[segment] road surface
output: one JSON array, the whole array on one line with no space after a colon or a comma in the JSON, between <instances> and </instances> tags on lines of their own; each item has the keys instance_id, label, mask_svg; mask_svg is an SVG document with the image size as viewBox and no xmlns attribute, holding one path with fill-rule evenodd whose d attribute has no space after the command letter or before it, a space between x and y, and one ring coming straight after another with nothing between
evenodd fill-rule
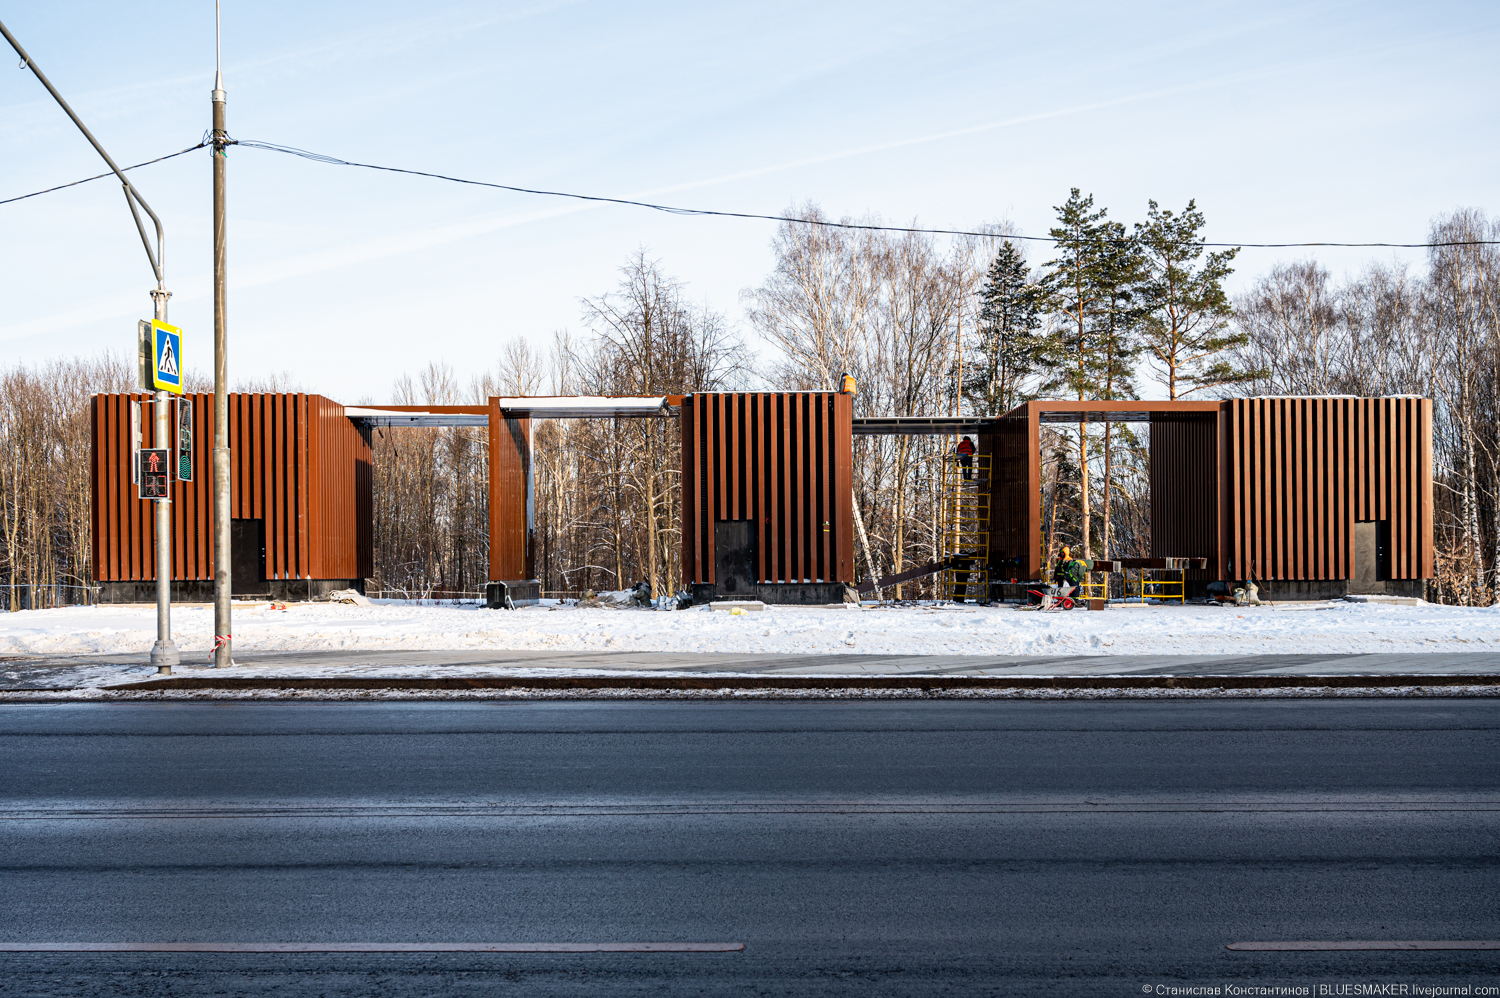
<instances>
[{"instance_id":1,"label":"road surface","mask_svg":"<svg viewBox=\"0 0 1500 998\"><path fill-rule=\"evenodd\" d=\"M741 942L744 951L711 953L477 954L0 953L0 993L22 995L1137 995L1177 987L1329 987L1363 984L1500 987L1500 952L1229 952L1237 940L1500 940L1500 701L1334 701L300 704L222 703L0 706L0 942Z\"/></svg>"}]
</instances>

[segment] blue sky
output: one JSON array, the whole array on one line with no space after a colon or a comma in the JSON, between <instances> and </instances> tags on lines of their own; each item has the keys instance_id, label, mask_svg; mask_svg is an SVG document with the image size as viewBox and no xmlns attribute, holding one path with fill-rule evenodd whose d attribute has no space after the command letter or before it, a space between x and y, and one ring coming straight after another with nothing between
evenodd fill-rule
<instances>
[{"instance_id":1,"label":"blue sky","mask_svg":"<svg viewBox=\"0 0 1500 998\"><path fill-rule=\"evenodd\" d=\"M771 214L812 199L829 212L958 229L1008 219L1027 234L1043 234L1070 186L1080 186L1127 224L1142 218L1148 198L1175 209L1196 197L1214 240L1421 241L1433 216L1464 204L1500 211L1499 5L1491 3L897 3L301 2L226 0L223 44L230 133L350 158L512 184ZM235 378L289 369L303 388L347 401L388 398L392 379L436 359L465 374L489 367L506 338L581 329L578 298L609 290L626 255L643 246L700 299L744 328L739 294L769 270L772 223L680 217L628 207L601 207L313 163L247 148L230 155L231 368ZM208 126L213 67L213 0L120 3L25 0L0 15L120 163L133 163L193 144ZM135 319L149 315L150 274L117 184L103 181L0 208L0 359L26 361L133 346ZM166 223L168 280L188 366L207 370L211 348L210 163L204 151L135 172L134 181ZM0 199L99 172L98 159L29 73L0 58ZM1296 251L1245 250L1235 287ZM1394 251L1317 251L1337 273Z\"/></svg>"}]
</instances>

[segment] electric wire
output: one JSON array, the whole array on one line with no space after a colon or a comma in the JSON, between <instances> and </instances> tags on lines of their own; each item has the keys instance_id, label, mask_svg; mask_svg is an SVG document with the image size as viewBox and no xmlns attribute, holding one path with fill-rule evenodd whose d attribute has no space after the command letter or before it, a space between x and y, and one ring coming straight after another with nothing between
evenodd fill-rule
<instances>
[{"instance_id":1,"label":"electric wire","mask_svg":"<svg viewBox=\"0 0 1500 998\"><path fill-rule=\"evenodd\" d=\"M723 211L679 207L635 200L522 187L456 177L425 171L350 161L320 153L258 140L237 140L233 144L296 156L325 164L347 166L433 178L463 184L487 187L521 193L641 207L679 215L720 217L765 220L831 228L904 233L965 236L1010 240L1055 243L1066 241L1050 236L1029 236L1009 234L1001 232L894 226L800 218L795 216ZM1214 248L1302 248L1322 247L1345 248L1424 248L1488 245L1500 245L1500 240L1464 240L1414 243L1372 242L1333 242L1329 241L1269 243L1195 242L1198 246ZM1132 237L1121 240L1103 240L1128 242Z\"/></svg>"},{"instance_id":2,"label":"electric wire","mask_svg":"<svg viewBox=\"0 0 1500 998\"><path fill-rule=\"evenodd\" d=\"M0 205L12 203L108 177L115 176L111 170L106 172L79 180L23 195L6 199L0 201ZM122 172L133 170L177 157L204 147L209 144L206 140L182 150L136 164L122 168Z\"/></svg>"},{"instance_id":3,"label":"electric wire","mask_svg":"<svg viewBox=\"0 0 1500 998\"><path fill-rule=\"evenodd\" d=\"M353 161L277 143L248 139L229 141L225 144L286 154L329 165L346 166L422 177L525 194L644 208L682 216L719 217L770 221L837 229L972 237L1046 243L1067 242L1052 236L1030 236L994 231L898 226L803 218L794 216L689 208L630 199L524 187L458 177L434 172ZM1500 240L1454 240L1418 243L1313 241L1264 243L1201 241L1194 244L1206 248L1379 248L1422 249L1449 247L1500 245ZM0 206L111 176L106 173L0 201ZM206 139L186 149L124 168L131 170L168 160L212 144Z\"/></svg>"}]
</instances>

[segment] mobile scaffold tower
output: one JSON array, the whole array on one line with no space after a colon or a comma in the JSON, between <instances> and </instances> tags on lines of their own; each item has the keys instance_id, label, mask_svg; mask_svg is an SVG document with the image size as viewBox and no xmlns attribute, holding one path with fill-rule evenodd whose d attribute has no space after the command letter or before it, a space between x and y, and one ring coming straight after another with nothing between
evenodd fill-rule
<instances>
[{"instance_id":1,"label":"mobile scaffold tower","mask_svg":"<svg viewBox=\"0 0 1500 998\"><path fill-rule=\"evenodd\" d=\"M989 591L988 560L991 468L989 455L972 454L972 464L967 467L956 453L942 455L939 487L941 546L940 558L952 563L939 574L938 597L943 600L986 599Z\"/></svg>"}]
</instances>

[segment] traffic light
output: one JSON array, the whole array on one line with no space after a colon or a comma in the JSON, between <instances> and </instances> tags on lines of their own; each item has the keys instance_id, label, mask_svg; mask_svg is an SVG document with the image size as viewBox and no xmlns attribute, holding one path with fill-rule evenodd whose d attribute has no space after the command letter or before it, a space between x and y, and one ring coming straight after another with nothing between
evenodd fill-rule
<instances>
[{"instance_id":1,"label":"traffic light","mask_svg":"<svg viewBox=\"0 0 1500 998\"><path fill-rule=\"evenodd\" d=\"M171 451L167 447L139 450L139 498L144 499L166 499L170 497L171 468Z\"/></svg>"},{"instance_id":2,"label":"traffic light","mask_svg":"<svg viewBox=\"0 0 1500 998\"><path fill-rule=\"evenodd\" d=\"M177 436L177 449L176 478L181 481L188 482L194 481L195 442L194 437L194 407L192 398L176 398L178 431Z\"/></svg>"}]
</instances>

